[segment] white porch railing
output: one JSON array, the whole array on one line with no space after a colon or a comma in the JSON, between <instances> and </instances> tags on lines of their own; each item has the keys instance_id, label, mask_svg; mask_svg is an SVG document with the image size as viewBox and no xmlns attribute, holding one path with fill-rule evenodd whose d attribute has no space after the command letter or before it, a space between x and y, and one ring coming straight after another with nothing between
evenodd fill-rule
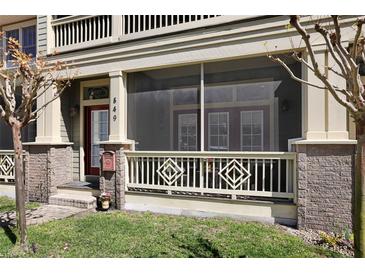
<instances>
[{"instance_id":1,"label":"white porch railing","mask_svg":"<svg viewBox=\"0 0 365 274\"><path fill-rule=\"evenodd\" d=\"M198 195L229 198L234 199L249 199L257 197L266 197L292 199L296 200L296 154L288 152L258 152L254 153L236 152L126 152L128 166L126 190L131 191L145 191L171 194Z\"/></svg>"},{"instance_id":2,"label":"white porch railing","mask_svg":"<svg viewBox=\"0 0 365 274\"><path fill-rule=\"evenodd\" d=\"M112 15L101 15L99 16L72 16L66 17L52 21L52 26L54 33L54 43L56 48L78 44L87 43L87 42L101 40L110 37L112 34Z\"/></svg>"},{"instance_id":3,"label":"white porch railing","mask_svg":"<svg viewBox=\"0 0 365 274\"><path fill-rule=\"evenodd\" d=\"M15 178L15 174L14 157L14 153L11 151L6 151L0 150L0 182L14 182Z\"/></svg>"},{"instance_id":4,"label":"white porch railing","mask_svg":"<svg viewBox=\"0 0 365 274\"><path fill-rule=\"evenodd\" d=\"M219 16L217 15L122 15L122 31L123 29L122 35L125 35L140 32L157 29L164 28L176 25L179 25L191 22L199 21Z\"/></svg>"},{"instance_id":5,"label":"white porch railing","mask_svg":"<svg viewBox=\"0 0 365 274\"><path fill-rule=\"evenodd\" d=\"M180 31L201 25L194 22L199 22L212 20L214 22L215 17L219 17L219 15L119 15L113 15L85 16L78 15L76 16L69 16L52 20L51 25L53 32L53 46L51 50L64 51L79 49L83 47L97 46L109 43L113 41L135 39L137 39L153 35L168 33L174 31ZM206 26L203 23L201 26ZM232 18L227 19L232 20Z\"/></svg>"}]
</instances>

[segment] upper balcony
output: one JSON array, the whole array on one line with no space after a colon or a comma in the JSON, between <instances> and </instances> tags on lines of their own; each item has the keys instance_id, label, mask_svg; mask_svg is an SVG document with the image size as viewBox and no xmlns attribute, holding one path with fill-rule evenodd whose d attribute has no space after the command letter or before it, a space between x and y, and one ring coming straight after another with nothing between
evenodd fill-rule
<instances>
[{"instance_id":1,"label":"upper balcony","mask_svg":"<svg viewBox=\"0 0 365 274\"><path fill-rule=\"evenodd\" d=\"M82 15L72 16L52 17L50 23L52 34L48 36L50 40L48 44L48 53L56 52L60 53L70 51L105 45L115 42L135 40L160 35L170 34L198 28L206 27L230 22L242 19L247 19L247 16L230 16L208 15L112 15L100 15L92 16Z\"/></svg>"}]
</instances>

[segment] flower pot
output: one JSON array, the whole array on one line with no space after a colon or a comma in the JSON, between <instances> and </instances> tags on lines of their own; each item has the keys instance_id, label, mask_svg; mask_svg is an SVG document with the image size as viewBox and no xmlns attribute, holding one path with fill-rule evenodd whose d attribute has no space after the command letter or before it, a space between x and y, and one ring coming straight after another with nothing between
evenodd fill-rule
<instances>
[{"instance_id":1,"label":"flower pot","mask_svg":"<svg viewBox=\"0 0 365 274\"><path fill-rule=\"evenodd\" d=\"M104 200L100 203L102 204L102 209L106 209L105 210L109 209L110 205L110 201L108 200Z\"/></svg>"}]
</instances>

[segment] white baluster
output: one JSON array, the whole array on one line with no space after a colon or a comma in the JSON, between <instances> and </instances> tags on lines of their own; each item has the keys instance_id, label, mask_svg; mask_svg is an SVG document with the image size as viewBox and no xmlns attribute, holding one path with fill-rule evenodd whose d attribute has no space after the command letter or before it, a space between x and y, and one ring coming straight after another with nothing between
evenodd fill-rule
<instances>
[{"instance_id":1,"label":"white baluster","mask_svg":"<svg viewBox=\"0 0 365 274\"><path fill-rule=\"evenodd\" d=\"M155 166L155 159L153 156L152 161L152 185L155 185L155 177L156 173Z\"/></svg>"},{"instance_id":2,"label":"white baluster","mask_svg":"<svg viewBox=\"0 0 365 274\"><path fill-rule=\"evenodd\" d=\"M187 158L187 187L190 187L190 158Z\"/></svg>"},{"instance_id":3,"label":"white baluster","mask_svg":"<svg viewBox=\"0 0 365 274\"><path fill-rule=\"evenodd\" d=\"M289 191L289 160L286 159L285 161L286 165L286 188L285 190L287 194Z\"/></svg>"},{"instance_id":4,"label":"white baluster","mask_svg":"<svg viewBox=\"0 0 365 274\"><path fill-rule=\"evenodd\" d=\"M149 176L150 174L150 169L149 171L150 167L149 169L150 163L150 158L148 157L145 159L147 160L146 165L147 163L147 175L146 173L147 182L145 183L150 184L151 184L151 181Z\"/></svg>"},{"instance_id":5,"label":"white baluster","mask_svg":"<svg viewBox=\"0 0 365 274\"><path fill-rule=\"evenodd\" d=\"M261 160L263 161L262 172L262 185L263 183L262 190L265 191L266 191L265 180L265 159Z\"/></svg>"},{"instance_id":6,"label":"white baluster","mask_svg":"<svg viewBox=\"0 0 365 274\"><path fill-rule=\"evenodd\" d=\"M83 20L81 21L80 22L80 42L84 42L85 40L84 25L84 20Z\"/></svg>"},{"instance_id":7,"label":"white baluster","mask_svg":"<svg viewBox=\"0 0 365 274\"><path fill-rule=\"evenodd\" d=\"M110 32L110 26L111 16L108 15L106 18L106 30L107 34L106 32L106 37L109 37L111 35Z\"/></svg>"},{"instance_id":8,"label":"white baluster","mask_svg":"<svg viewBox=\"0 0 365 274\"><path fill-rule=\"evenodd\" d=\"M273 192L273 161L274 160L270 159L270 191Z\"/></svg>"},{"instance_id":9,"label":"white baluster","mask_svg":"<svg viewBox=\"0 0 365 274\"><path fill-rule=\"evenodd\" d=\"M135 158L133 157L131 157L130 160L130 165L131 173L130 177L131 179L131 183L135 184L133 183L135 183L134 178L134 172L135 174L134 166L134 162Z\"/></svg>"},{"instance_id":10,"label":"white baluster","mask_svg":"<svg viewBox=\"0 0 365 274\"><path fill-rule=\"evenodd\" d=\"M257 159L255 159L255 191L257 191L258 179L258 166Z\"/></svg>"},{"instance_id":11,"label":"white baluster","mask_svg":"<svg viewBox=\"0 0 365 274\"><path fill-rule=\"evenodd\" d=\"M139 176L139 157L136 157L136 184L139 184L140 183Z\"/></svg>"},{"instance_id":12,"label":"white baluster","mask_svg":"<svg viewBox=\"0 0 365 274\"><path fill-rule=\"evenodd\" d=\"M212 170L212 174L211 172L212 176L212 185L213 189L217 188L215 186L215 159L213 159Z\"/></svg>"},{"instance_id":13,"label":"white baluster","mask_svg":"<svg viewBox=\"0 0 365 274\"><path fill-rule=\"evenodd\" d=\"M161 161L159 156L158 159L158 171L160 168L160 161ZM160 177L158 174L158 185L160 185Z\"/></svg>"},{"instance_id":14,"label":"white baluster","mask_svg":"<svg viewBox=\"0 0 365 274\"><path fill-rule=\"evenodd\" d=\"M248 185L247 190L250 191L251 177L252 176L249 176L248 181ZM250 159L246 160L248 161L247 168L249 173L251 174L250 165Z\"/></svg>"},{"instance_id":15,"label":"white baluster","mask_svg":"<svg viewBox=\"0 0 365 274\"><path fill-rule=\"evenodd\" d=\"M278 192L281 192L281 161L282 160L278 159Z\"/></svg>"},{"instance_id":16,"label":"white baluster","mask_svg":"<svg viewBox=\"0 0 365 274\"><path fill-rule=\"evenodd\" d=\"M68 25L67 23L68 36L67 34L68 38L68 45L72 44L71 43L71 23L69 23Z\"/></svg>"},{"instance_id":17,"label":"white baluster","mask_svg":"<svg viewBox=\"0 0 365 274\"><path fill-rule=\"evenodd\" d=\"M144 157L141 157L141 184L145 184L144 179Z\"/></svg>"}]
</instances>

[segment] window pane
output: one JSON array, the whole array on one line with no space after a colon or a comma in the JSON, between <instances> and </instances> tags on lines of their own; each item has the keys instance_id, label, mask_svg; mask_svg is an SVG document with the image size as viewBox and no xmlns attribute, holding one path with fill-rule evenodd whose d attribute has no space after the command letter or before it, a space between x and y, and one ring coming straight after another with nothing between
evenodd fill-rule
<instances>
[{"instance_id":1,"label":"window pane","mask_svg":"<svg viewBox=\"0 0 365 274\"><path fill-rule=\"evenodd\" d=\"M12 38L17 39L15 40L19 41L19 30L17 29L14 30L6 31L6 35L5 33L7 39ZM11 54L8 54L6 58L8 62L12 60L14 59ZM6 49L7 53L9 49L8 47L8 44L6 44ZM11 63L13 62L9 62L8 66L9 65L13 64Z\"/></svg>"},{"instance_id":2,"label":"window pane","mask_svg":"<svg viewBox=\"0 0 365 274\"><path fill-rule=\"evenodd\" d=\"M241 150L254 151L262 150L271 151L287 151L289 139L301 137L301 86L288 75L287 71L266 57L257 57L244 59L216 62L204 63L205 99L206 116L210 113L227 113L227 115L221 115L205 118L205 149L209 151L209 132L213 134L213 128L207 126L219 123L218 135L226 136L229 150L237 151ZM301 66L289 57L281 56L296 75L301 75ZM284 101L286 106L282 107Z\"/></svg>"},{"instance_id":3,"label":"window pane","mask_svg":"<svg viewBox=\"0 0 365 274\"><path fill-rule=\"evenodd\" d=\"M26 27L22 29L22 41L23 51L27 53L32 55L32 57L35 57L36 55L36 26L29 26L31 27Z\"/></svg>"},{"instance_id":4,"label":"window pane","mask_svg":"<svg viewBox=\"0 0 365 274\"><path fill-rule=\"evenodd\" d=\"M208 125L210 129L208 133L208 150L228 150L228 122L228 113L226 112L213 112L208 114Z\"/></svg>"},{"instance_id":5,"label":"window pane","mask_svg":"<svg viewBox=\"0 0 365 274\"><path fill-rule=\"evenodd\" d=\"M164 151L177 150L198 150L200 142L200 130L199 126L200 108L200 98L199 94L200 82L200 65L188 66L154 70L132 73L128 73L128 138L136 141L136 150L160 150Z\"/></svg>"}]
</instances>

